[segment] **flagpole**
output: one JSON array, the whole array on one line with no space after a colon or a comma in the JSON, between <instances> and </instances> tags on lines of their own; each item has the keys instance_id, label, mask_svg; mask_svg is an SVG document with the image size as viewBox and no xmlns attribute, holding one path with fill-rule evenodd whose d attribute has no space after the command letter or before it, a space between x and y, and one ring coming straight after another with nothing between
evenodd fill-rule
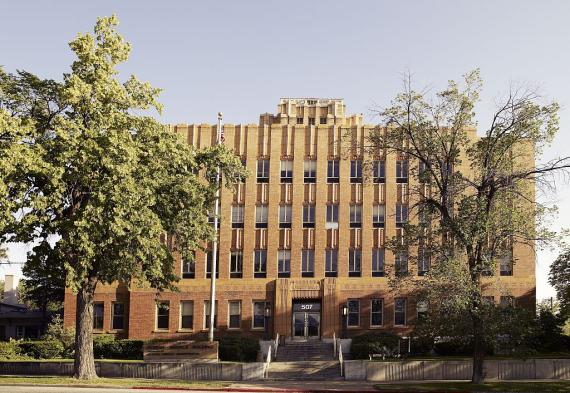
<instances>
[{"instance_id":1,"label":"flagpole","mask_svg":"<svg viewBox=\"0 0 570 393\"><path fill-rule=\"evenodd\" d=\"M214 326L216 307L216 279L217 263L218 235L219 210L220 188L220 184L221 172L219 164L216 170L216 189L214 211L214 228L216 232L212 247L211 281L210 296L210 306L209 325L208 338L211 343L214 339ZM219 145L222 141L222 126L223 128L222 119L223 115L221 111L218 114L218 123L216 140L216 144Z\"/></svg>"}]
</instances>

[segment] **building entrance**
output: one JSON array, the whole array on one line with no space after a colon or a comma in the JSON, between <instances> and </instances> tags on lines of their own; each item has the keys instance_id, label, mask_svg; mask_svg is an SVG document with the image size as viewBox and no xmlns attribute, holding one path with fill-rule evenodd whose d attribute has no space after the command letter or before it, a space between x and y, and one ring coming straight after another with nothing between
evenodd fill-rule
<instances>
[{"instance_id":1,"label":"building entrance","mask_svg":"<svg viewBox=\"0 0 570 393\"><path fill-rule=\"evenodd\" d=\"M293 338L298 339L316 339L320 337L320 332L321 306L320 302L312 301L294 301L293 306L293 327Z\"/></svg>"}]
</instances>

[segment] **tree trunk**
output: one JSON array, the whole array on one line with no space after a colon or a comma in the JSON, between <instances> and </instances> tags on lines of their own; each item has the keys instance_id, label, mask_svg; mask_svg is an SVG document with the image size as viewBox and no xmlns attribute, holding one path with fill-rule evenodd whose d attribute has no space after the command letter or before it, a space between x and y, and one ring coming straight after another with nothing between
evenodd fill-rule
<instances>
[{"instance_id":1,"label":"tree trunk","mask_svg":"<svg viewBox=\"0 0 570 393\"><path fill-rule=\"evenodd\" d=\"M74 361L74 377L80 379L92 379L97 378L94 359L93 344L93 301L96 284L97 282L95 278L91 277L83 283L77 295L76 318L75 350Z\"/></svg>"},{"instance_id":2,"label":"tree trunk","mask_svg":"<svg viewBox=\"0 0 570 393\"><path fill-rule=\"evenodd\" d=\"M472 315L473 327L473 341L474 345L473 350L472 375L472 383L478 384L483 382L484 378L483 365L485 353L485 348L483 338L483 324L479 315Z\"/></svg>"}]
</instances>

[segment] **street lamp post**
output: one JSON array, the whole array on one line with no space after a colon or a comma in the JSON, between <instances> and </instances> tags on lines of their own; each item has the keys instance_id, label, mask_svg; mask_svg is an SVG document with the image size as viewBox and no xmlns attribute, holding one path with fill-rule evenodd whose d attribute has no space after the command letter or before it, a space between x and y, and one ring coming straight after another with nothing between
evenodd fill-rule
<instances>
[{"instance_id":1,"label":"street lamp post","mask_svg":"<svg viewBox=\"0 0 570 393\"><path fill-rule=\"evenodd\" d=\"M271 314L271 308L269 303L268 302L265 306L264 311L264 337L265 341L270 339L269 332L269 321Z\"/></svg>"},{"instance_id":2,"label":"street lamp post","mask_svg":"<svg viewBox=\"0 0 570 393\"><path fill-rule=\"evenodd\" d=\"M346 339L347 337L347 326L348 320L347 322L348 312L348 306L345 304L341 306L342 322L342 329L341 338Z\"/></svg>"},{"instance_id":3,"label":"street lamp post","mask_svg":"<svg viewBox=\"0 0 570 393\"><path fill-rule=\"evenodd\" d=\"M214 337L215 307L216 301L216 273L217 269L218 231L219 210L220 190L221 170L219 164L216 170L216 189L214 205L214 229L216 232L216 236L212 244L211 282L210 285L210 312L209 319L208 340L213 343ZM223 128L222 120L223 116L222 112L218 112L218 123L216 140L216 144L221 144L223 141Z\"/></svg>"}]
</instances>

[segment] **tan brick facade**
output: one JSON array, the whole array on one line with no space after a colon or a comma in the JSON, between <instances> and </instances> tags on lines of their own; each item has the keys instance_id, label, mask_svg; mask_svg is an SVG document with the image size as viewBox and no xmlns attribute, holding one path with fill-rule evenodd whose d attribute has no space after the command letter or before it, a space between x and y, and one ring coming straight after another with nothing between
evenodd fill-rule
<instances>
[{"instance_id":1,"label":"tan brick facade","mask_svg":"<svg viewBox=\"0 0 570 393\"><path fill-rule=\"evenodd\" d=\"M407 183L396 182L396 157L385 157L385 181L376 183L372 177L365 173L363 182L351 183L351 159L361 158L366 136L374 126L362 125L362 115L345 116L345 107L341 99L281 99L277 115L262 114L259 125L224 125L225 143L242 157L251 174L244 184L238 185L236 193L223 188L221 198L221 210L217 321L218 333L231 330L261 336L264 327L254 328L254 301L267 301L272 313L269 322L270 335L292 336L294 328L293 303L301 303L298 307L320 304L318 335L328 337L341 332L341 307L350 299L359 300L359 316L351 315L357 326L348 327L349 335L376 328L404 332L410 329L416 317L415 303L409 298L405 304L405 325L395 326L394 298L406 298L406 293L395 293L389 287L386 277L374 276L372 269L372 249L383 247L384 241L396 235L396 203L407 203ZM129 290L123 286L98 286L96 300L104 303L103 332L116 333L120 336L132 338L180 338L205 333L204 304L209 298L210 280L206 278L206 254L196 251L195 277L180 280L180 293L161 293L159 299L169 301L168 329L158 329L155 291L133 287ZM515 262L512 276L495 276L488 278L488 293L498 301L501 294L514 295L519 303L535 305L535 258L531 247L516 245L514 251ZM186 137L189 143L199 148L211 145L215 141L216 125L175 125L172 130ZM124 330L112 330L112 302L125 303ZM193 301L192 329L181 329L180 301ZM254 250L266 250L266 273L264 278L254 278ZM243 251L242 278L230 278L231 251ZM338 250L337 277L325 273L325 250ZM75 296L67 290L65 301L65 323L70 326L75 324ZM360 277L350 277L349 266L350 249L361 250ZM278 272L278 250L290 250L289 278ZM338 204L338 229L326 229L327 205ZM229 301L241 301L238 328L230 329ZM304 177L304 160L316 160L316 183L307 183ZM303 250L314 250L314 276L302 270ZM339 159L338 183L330 183L327 178L328 160ZM259 159L268 159L268 183L257 182L257 167ZM232 208L235 204L243 206L243 228L232 228ZM256 228L256 206L267 205L267 228ZM351 228L350 219L351 205L361 205L361 228ZM383 227L373 227L373 208L376 204L385 206ZM280 228L280 208L284 205L291 205L290 228ZM303 227L304 205L314 206L314 228ZM292 181L281 182L281 161L292 160ZM383 299L381 307L376 307L374 327L371 318L371 299ZM385 251L384 266L394 266L394 254ZM417 267L410 263L409 272L417 277ZM181 273L182 265L178 257L176 269Z\"/></svg>"}]
</instances>

